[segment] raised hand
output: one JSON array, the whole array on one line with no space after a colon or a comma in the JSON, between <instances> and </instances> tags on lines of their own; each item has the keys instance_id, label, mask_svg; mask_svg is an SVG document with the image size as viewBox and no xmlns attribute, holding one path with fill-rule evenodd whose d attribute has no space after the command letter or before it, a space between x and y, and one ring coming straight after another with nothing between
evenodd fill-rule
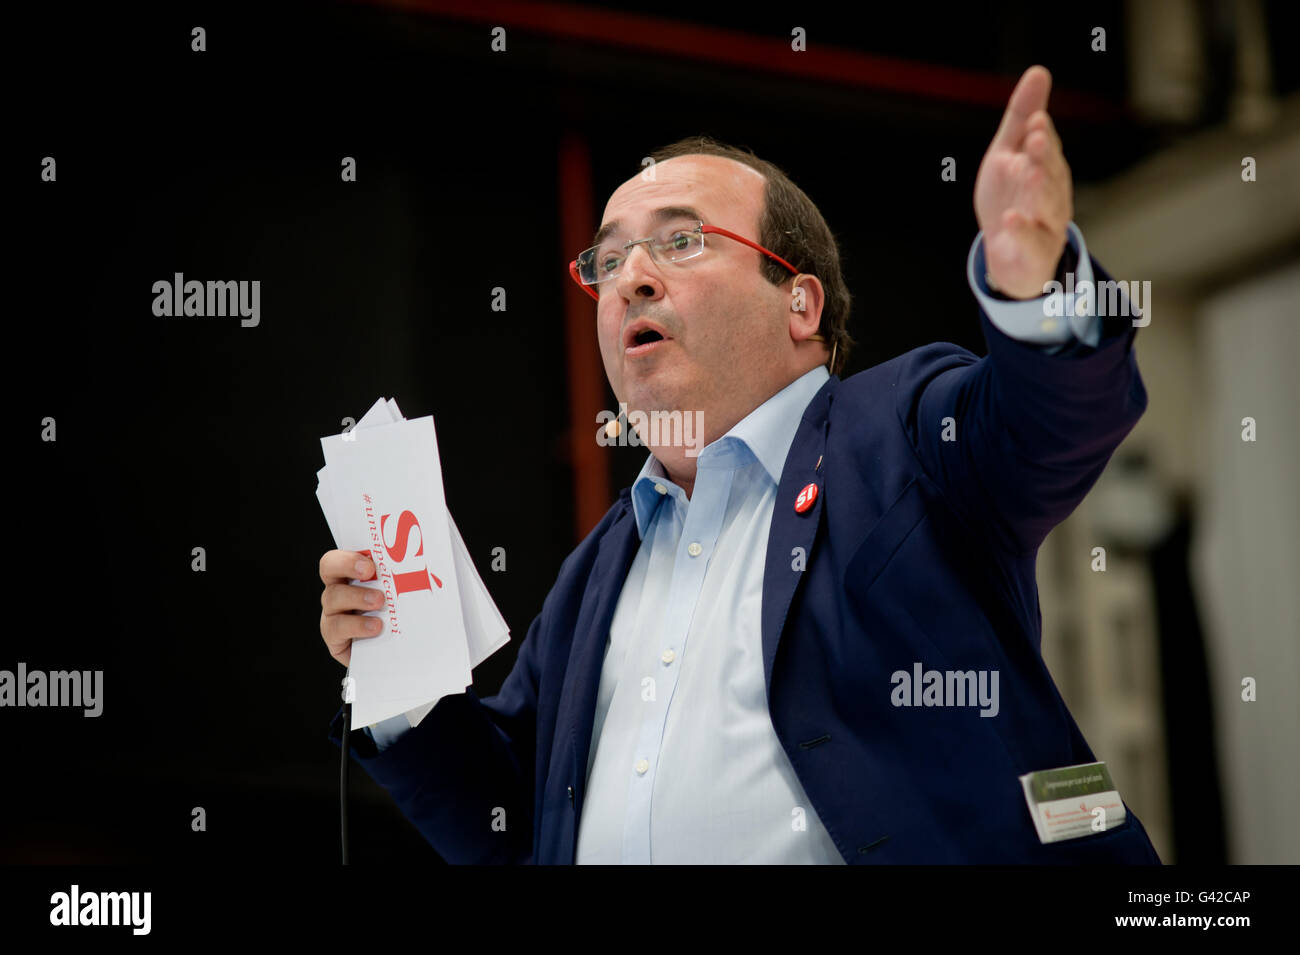
<instances>
[{"instance_id":1,"label":"raised hand","mask_svg":"<svg viewBox=\"0 0 1300 955\"><path fill-rule=\"evenodd\" d=\"M1042 66L1032 66L1022 75L1011 96L1000 125L980 165L975 184L974 203L978 223L983 231L986 267L997 290L1013 298L1026 299L1044 295L1043 286L1053 279L1066 243L1066 227L1073 215L1071 173L1064 157L1061 142L1046 110L1052 75Z\"/></svg>"}]
</instances>

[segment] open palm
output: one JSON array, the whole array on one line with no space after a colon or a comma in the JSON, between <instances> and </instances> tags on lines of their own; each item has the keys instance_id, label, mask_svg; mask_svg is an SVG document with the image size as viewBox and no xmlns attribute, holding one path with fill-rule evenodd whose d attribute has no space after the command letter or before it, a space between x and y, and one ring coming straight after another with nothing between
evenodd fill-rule
<instances>
[{"instance_id":1,"label":"open palm","mask_svg":"<svg viewBox=\"0 0 1300 955\"><path fill-rule=\"evenodd\" d=\"M1059 137L1046 110L1051 84L1051 74L1042 66L1032 66L1022 75L1012 94L1002 121L981 163L975 185L974 202L977 219L983 232L986 266L997 289L1014 298L1025 299L1043 295L1043 285L1053 278L1066 243L1066 227L1072 217L1072 180Z\"/></svg>"}]
</instances>

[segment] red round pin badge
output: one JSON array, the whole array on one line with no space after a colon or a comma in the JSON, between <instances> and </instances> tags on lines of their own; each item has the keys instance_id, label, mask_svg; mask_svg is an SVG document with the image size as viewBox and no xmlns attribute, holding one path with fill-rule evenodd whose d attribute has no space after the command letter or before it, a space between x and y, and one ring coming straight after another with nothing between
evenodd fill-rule
<instances>
[{"instance_id":1,"label":"red round pin badge","mask_svg":"<svg viewBox=\"0 0 1300 955\"><path fill-rule=\"evenodd\" d=\"M818 486L814 483L810 483L801 490L796 499L794 507L796 513L804 513L812 507L818 495Z\"/></svg>"}]
</instances>

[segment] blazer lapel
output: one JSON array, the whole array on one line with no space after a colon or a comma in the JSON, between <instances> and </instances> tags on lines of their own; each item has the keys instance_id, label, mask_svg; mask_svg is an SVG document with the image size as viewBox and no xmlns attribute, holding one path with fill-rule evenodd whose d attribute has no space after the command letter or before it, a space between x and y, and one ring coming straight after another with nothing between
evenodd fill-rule
<instances>
[{"instance_id":1,"label":"blazer lapel","mask_svg":"<svg viewBox=\"0 0 1300 955\"><path fill-rule=\"evenodd\" d=\"M585 788L585 772L590 750L596 700L610 627L624 581L641 543L630 498L630 489L624 489L619 496L624 509L601 539L587 590L582 600L567 668L561 712L557 714L557 727L569 726L571 745L574 753L576 779L573 784L579 799Z\"/></svg>"},{"instance_id":2,"label":"blazer lapel","mask_svg":"<svg viewBox=\"0 0 1300 955\"><path fill-rule=\"evenodd\" d=\"M762 643L767 695L770 701L773 664L791 601L804 575L803 570L796 570L797 548L801 548L805 567L812 556L811 552L823 509L826 467L824 459L830 403L840 379L833 374L812 399L805 411L783 467L770 528L765 563L762 598ZM795 511L795 503L801 491L809 484L817 485L817 494L812 507L802 513Z\"/></svg>"}]
</instances>

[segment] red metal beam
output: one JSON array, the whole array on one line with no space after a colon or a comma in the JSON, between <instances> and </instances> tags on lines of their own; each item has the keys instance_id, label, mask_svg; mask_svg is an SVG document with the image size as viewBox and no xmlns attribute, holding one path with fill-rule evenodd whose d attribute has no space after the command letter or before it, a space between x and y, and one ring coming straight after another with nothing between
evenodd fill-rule
<instances>
[{"instance_id":1,"label":"red metal beam","mask_svg":"<svg viewBox=\"0 0 1300 955\"><path fill-rule=\"evenodd\" d=\"M768 74L779 74L830 84L981 106L1002 110L1018 78L867 54L828 45L814 37L816 54L792 52L789 35L760 36L735 30L679 22L640 14L540 0L356 0L365 3L463 21L523 30L543 36L676 58L684 58ZM1059 118L1099 118L1114 114L1119 107L1091 94L1053 88L1051 112Z\"/></svg>"},{"instance_id":2,"label":"red metal beam","mask_svg":"<svg viewBox=\"0 0 1300 955\"><path fill-rule=\"evenodd\" d=\"M569 279L568 273L557 268L556 276L565 286L564 317L569 408L569 437L573 479L575 542L583 539L598 523L611 503L609 452L596 442L597 418L605 399L605 376L597 341L595 305L589 296ZM558 162L558 216L563 250L580 250L589 244L596 212L593 206L590 145L578 133L567 132L561 138Z\"/></svg>"}]
</instances>

